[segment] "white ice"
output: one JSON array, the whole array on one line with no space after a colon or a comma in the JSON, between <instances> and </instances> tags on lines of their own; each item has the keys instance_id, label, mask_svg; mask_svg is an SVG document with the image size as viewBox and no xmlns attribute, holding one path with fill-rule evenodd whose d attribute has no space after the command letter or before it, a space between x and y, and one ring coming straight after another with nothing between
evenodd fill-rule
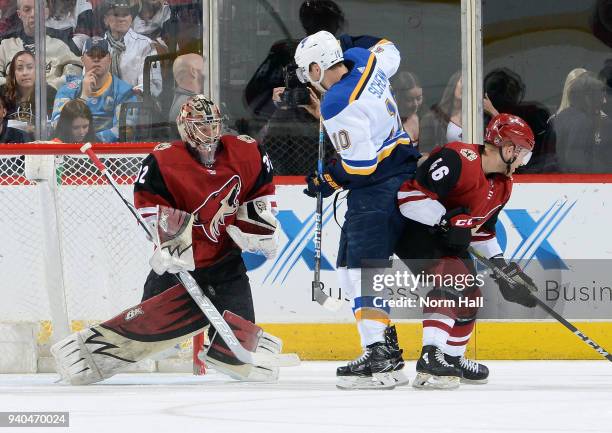
<instances>
[{"instance_id":1,"label":"white ice","mask_svg":"<svg viewBox=\"0 0 612 433\"><path fill-rule=\"evenodd\" d=\"M230 381L215 372L200 378L184 374L122 374L95 386L77 387L54 384L56 375L0 375L0 411L70 411L70 428L51 431L123 433L189 432L210 433L230 432L235 433L311 433L456 432L461 433L528 432L612 432L612 364L605 361L492 361L486 363L491 369L490 382L485 385L464 385L456 391L422 391L408 386L389 391L340 391L335 388L334 370L341 363L327 362L305 362L299 367L285 368L278 384L249 384ZM406 364L406 372L414 378L414 362ZM17 432L46 430L21 428Z\"/></svg>"}]
</instances>

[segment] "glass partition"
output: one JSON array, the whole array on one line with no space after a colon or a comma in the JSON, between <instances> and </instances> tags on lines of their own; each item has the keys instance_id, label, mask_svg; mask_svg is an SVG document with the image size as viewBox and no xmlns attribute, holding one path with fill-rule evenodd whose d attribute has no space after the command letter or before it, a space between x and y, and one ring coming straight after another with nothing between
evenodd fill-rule
<instances>
[{"instance_id":1,"label":"glass partition","mask_svg":"<svg viewBox=\"0 0 612 433\"><path fill-rule=\"evenodd\" d=\"M484 90L497 110L519 115L529 123L536 136L536 149L532 160L524 171L535 173L565 172L572 173L608 173L612 171L612 130L609 116L612 112L612 4L605 0L566 0L544 1L517 0L510 2L502 0L484 0L483 4Z\"/></svg>"},{"instance_id":2,"label":"glass partition","mask_svg":"<svg viewBox=\"0 0 612 433\"><path fill-rule=\"evenodd\" d=\"M177 108L189 95L205 92L206 66L202 54L205 44L203 19L204 13L203 0L45 0L46 47L42 64L45 69L47 136L40 139L55 139L67 142L100 141L109 142L162 141L178 137L175 123ZM0 90L7 112L5 133L10 132L11 136L1 137L6 142L30 141L33 137L35 105L34 90L36 57L40 55L35 39L35 0L2 2L0 25Z\"/></svg>"},{"instance_id":3,"label":"glass partition","mask_svg":"<svg viewBox=\"0 0 612 433\"><path fill-rule=\"evenodd\" d=\"M327 28L337 35L346 49L352 44L369 48L370 39L357 37L365 35L389 39L397 45L402 55L400 69L392 80L404 126L425 152L446 138L447 129L454 134L461 134L461 90L456 91L461 68L460 1L372 1L357 0L337 1L338 9L330 9L312 24L306 11L300 16L301 0L219 0L219 91L222 110L228 117L228 124L233 130L254 136L265 144L279 175L301 175L314 170L317 150L319 121L315 106L307 107L309 100L308 93L299 90L300 84L288 66L292 61L297 42L306 35L306 27L316 31ZM274 89L280 87L299 88L293 91L273 94Z\"/></svg>"}]
</instances>

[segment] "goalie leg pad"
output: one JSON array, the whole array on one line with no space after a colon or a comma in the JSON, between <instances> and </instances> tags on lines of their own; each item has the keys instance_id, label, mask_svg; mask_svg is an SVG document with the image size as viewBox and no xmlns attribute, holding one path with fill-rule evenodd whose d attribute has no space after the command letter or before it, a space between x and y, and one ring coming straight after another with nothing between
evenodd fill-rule
<instances>
[{"instance_id":1,"label":"goalie leg pad","mask_svg":"<svg viewBox=\"0 0 612 433\"><path fill-rule=\"evenodd\" d=\"M279 367L268 367L246 364L238 360L219 336L215 333L204 356L204 361L210 366L220 372L240 381L272 382L278 379ZM279 338L265 332L258 326L227 310L222 315L234 332L236 336L245 349L259 353L279 353L282 349L282 342Z\"/></svg>"},{"instance_id":2,"label":"goalie leg pad","mask_svg":"<svg viewBox=\"0 0 612 433\"><path fill-rule=\"evenodd\" d=\"M178 284L164 292L147 300L136 306L126 310L108 321L73 334L52 346L51 352L55 359L58 372L63 380L74 385L83 385L98 382L114 375L136 362L159 353L179 343L183 340L201 331L207 323L202 312L193 301L182 285Z\"/></svg>"}]
</instances>

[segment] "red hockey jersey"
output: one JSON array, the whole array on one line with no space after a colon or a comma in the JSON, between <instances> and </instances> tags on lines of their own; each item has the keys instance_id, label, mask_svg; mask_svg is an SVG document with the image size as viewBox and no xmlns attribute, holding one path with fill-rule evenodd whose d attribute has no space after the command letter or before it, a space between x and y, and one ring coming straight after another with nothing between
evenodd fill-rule
<instances>
[{"instance_id":1,"label":"red hockey jersey","mask_svg":"<svg viewBox=\"0 0 612 433\"><path fill-rule=\"evenodd\" d=\"M226 227L235 222L237 209L242 203L258 198L267 198L271 205L275 207L272 168L268 155L260 148L255 140L245 135L238 136L224 135L220 140L213 168L207 168L195 159L183 142L162 143L144 160L134 188L134 202L139 211L148 221L156 216L156 205L163 205L193 213L196 217L192 234L194 257L196 268L206 267L214 264L234 249L238 248L226 232Z\"/></svg>"},{"instance_id":2,"label":"red hockey jersey","mask_svg":"<svg viewBox=\"0 0 612 433\"><path fill-rule=\"evenodd\" d=\"M510 197L512 189L512 178L499 174L485 175L478 145L459 142L453 142L433 150L429 157L417 170L415 178L404 182L398 193L398 203L402 214L406 217L424 224L433 226L439 222L441 216L453 209L461 207L468 209L470 214L477 224L477 228L473 230L473 242L478 243L495 239L495 226L499 213ZM485 249L488 257L501 252L496 240L494 245L489 244Z\"/></svg>"}]
</instances>

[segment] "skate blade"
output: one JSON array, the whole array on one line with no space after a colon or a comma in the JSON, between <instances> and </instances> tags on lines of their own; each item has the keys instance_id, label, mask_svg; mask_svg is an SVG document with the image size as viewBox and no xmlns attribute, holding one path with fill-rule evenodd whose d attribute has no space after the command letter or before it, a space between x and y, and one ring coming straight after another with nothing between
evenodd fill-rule
<instances>
[{"instance_id":1,"label":"skate blade","mask_svg":"<svg viewBox=\"0 0 612 433\"><path fill-rule=\"evenodd\" d=\"M480 380L476 380L461 378L461 383L463 384L482 385L487 384L488 382L488 378L487 378Z\"/></svg>"},{"instance_id":2,"label":"skate blade","mask_svg":"<svg viewBox=\"0 0 612 433\"><path fill-rule=\"evenodd\" d=\"M436 389L449 390L458 388L460 384L460 378L455 376L435 376L430 374L424 373L419 372L413 382L413 387L420 389Z\"/></svg>"},{"instance_id":3,"label":"skate blade","mask_svg":"<svg viewBox=\"0 0 612 433\"><path fill-rule=\"evenodd\" d=\"M397 383L393 376L393 373L376 373L369 377L337 377L338 381L336 387L343 390L371 390L375 389L382 390L389 390L394 389Z\"/></svg>"},{"instance_id":4,"label":"skate blade","mask_svg":"<svg viewBox=\"0 0 612 433\"><path fill-rule=\"evenodd\" d=\"M408 385L409 381L408 377L404 374L402 370L397 370L392 373L391 373L393 378L395 382L395 386L401 386Z\"/></svg>"}]
</instances>

